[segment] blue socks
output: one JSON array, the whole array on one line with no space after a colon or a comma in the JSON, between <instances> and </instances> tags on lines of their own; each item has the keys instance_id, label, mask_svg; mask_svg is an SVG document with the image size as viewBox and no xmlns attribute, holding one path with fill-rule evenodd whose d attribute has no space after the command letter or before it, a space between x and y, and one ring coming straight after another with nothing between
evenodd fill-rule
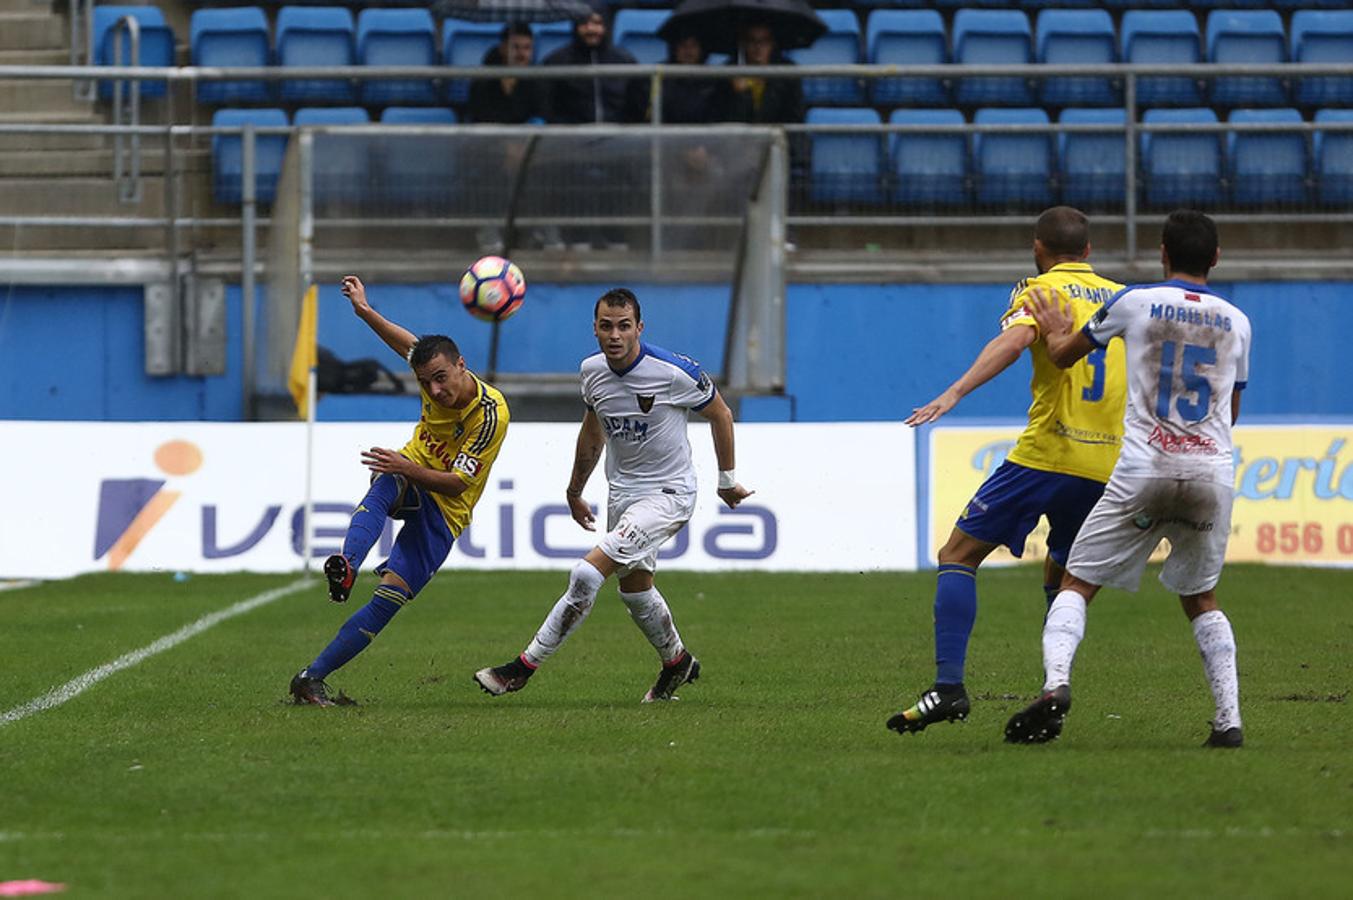
<instances>
[{"instance_id":1,"label":"blue socks","mask_svg":"<svg viewBox=\"0 0 1353 900\"><path fill-rule=\"evenodd\" d=\"M395 585L382 584L375 591L372 599L346 621L332 641L306 669L308 676L322 680L348 662L364 649L391 620L401 607L411 599L411 595Z\"/></svg>"},{"instance_id":2,"label":"blue socks","mask_svg":"<svg viewBox=\"0 0 1353 900\"><path fill-rule=\"evenodd\" d=\"M963 684L967 645L975 622L977 603L975 568L957 564L940 564L938 573L934 611L935 648L937 670L936 685L958 685Z\"/></svg>"},{"instance_id":3,"label":"blue socks","mask_svg":"<svg viewBox=\"0 0 1353 900\"><path fill-rule=\"evenodd\" d=\"M343 543L342 553L349 561L355 570L359 570L362 563L383 532L386 520L401 491L401 482L392 475L382 473L371 485L367 494L359 504L353 515Z\"/></svg>"}]
</instances>

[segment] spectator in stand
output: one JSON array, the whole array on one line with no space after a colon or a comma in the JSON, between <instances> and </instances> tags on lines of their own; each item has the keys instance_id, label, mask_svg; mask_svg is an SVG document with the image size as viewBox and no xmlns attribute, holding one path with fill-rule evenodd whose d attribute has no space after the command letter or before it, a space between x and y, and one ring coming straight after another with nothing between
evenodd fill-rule
<instances>
[{"instance_id":1,"label":"spectator in stand","mask_svg":"<svg viewBox=\"0 0 1353 900\"><path fill-rule=\"evenodd\" d=\"M576 155L558 161L558 171L549 180L562 204L560 211L567 216L611 216L640 212L637 204L646 199L633 183L641 165L624 142L598 142L586 156L586 164L579 167ZM642 78L581 78L550 79L543 117L551 124L638 123L646 121L648 105L648 81ZM575 20L572 41L551 53L542 63L547 66L636 65L636 60L628 51L611 45L606 5L600 0L589 0L588 12ZM564 240L576 251L599 247L620 251L629 250L625 230L610 225L562 228Z\"/></svg>"},{"instance_id":2,"label":"spectator in stand","mask_svg":"<svg viewBox=\"0 0 1353 900\"><path fill-rule=\"evenodd\" d=\"M474 79L471 84L466 112L467 120L477 123L523 124L542 115L544 82L530 79L505 78L491 79ZM529 67L533 61L534 46L532 29L526 23L510 23L504 26L499 44L489 49L481 61L483 66Z\"/></svg>"},{"instance_id":3,"label":"spectator in stand","mask_svg":"<svg viewBox=\"0 0 1353 900\"><path fill-rule=\"evenodd\" d=\"M544 117L549 123L574 124L602 122L621 123L637 123L645 120L649 94L646 80L633 78L578 78L550 80ZM572 41L554 51L543 61L544 65L574 66L608 64L635 65L637 60L627 51L612 45L605 4L597 0L590 0L588 14L575 21Z\"/></svg>"},{"instance_id":4,"label":"spectator in stand","mask_svg":"<svg viewBox=\"0 0 1353 900\"><path fill-rule=\"evenodd\" d=\"M716 83L707 79L669 78L663 80L662 93L662 124L701 124L711 122L714 117L713 105ZM696 34L687 34L668 42L668 54L665 63L680 65L705 65L709 54Z\"/></svg>"},{"instance_id":5,"label":"spectator in stand","mask_svg":"<svg viewBox=\"0 0 1353 900\"><path fill-rule=\"evenodd\" d=\"M774 79L735 77L719 85L715 98L716 118L721 121L766 124L799 123L805 119L805 106L801 84L798 78L778 78ZM748 23L739 33L739 63L752 66L793 65L792 61L780 54L772 29L764 24Z\"/></svg>"},{"instance_id":6,"label":"spectator in stand","mask_svg":"<svg viewBox=\"0 0 1353 900\"><path fill-rule=\"evenodd\" d=\"M718 187L723 167L701 138L681 138L668 144L677 152L677 160L666 169L665 204L670 214L695 216L712 214L720 199ZM662 124L680 125L703 124L713 121L716 81L711 79L667 78L662 83ZM666 241L674 249L701 249L726 237L717 231L701 225L671 225L666 230ZM668 41L667 63L681 65L705 65L709 54L696 34L685 34Z\"/></svg>"},{"instance_id":7,"label":"spectator in stand","mask_svg":"<svg viewBox=\"0 0 1353 900\"><path fill-rule=\"evenodd\" d=\"M524 124L543 115L545 81L510 78L478 78L472 81L466 111L466 120L476 123ZM502 193L498 187L505 179L508 184L514 179L524 156L525 142L518 139L504 140L500 159L486 165L473 184L484 186L491 192L482 198L486 213L494 214L500 211ZM482 60L482 65L520 67L531 65L534 54L534 41L532 29L526 23L508 23L502 30L500 43L488 50ZM506 248L502 228L487 224L476 232L481 252L502 253ZM544 246L560 243L556 228L551 232L547 227L532 236L534 243Z\"/></svg>"}]
</instances>

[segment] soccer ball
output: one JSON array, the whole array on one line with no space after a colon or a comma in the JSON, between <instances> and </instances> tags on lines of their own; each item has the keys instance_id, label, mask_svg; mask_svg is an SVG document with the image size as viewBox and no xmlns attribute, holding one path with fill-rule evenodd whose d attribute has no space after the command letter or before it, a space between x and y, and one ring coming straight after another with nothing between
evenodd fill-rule
<instances>
[{"instance_id":1,"label":"soccer ball","mask_svg":"<svg viewBox=\"0 0 1353 900\"><path fill-rule=\"evenodd\" d=\"M501 321L510 317L521 307L526 291L526 280L520 268L509 260L498 256L487 256L478 260L467 269L460 280L459 291L462 304L468 313L484 321Z\"/></svg>"}]
</instances>

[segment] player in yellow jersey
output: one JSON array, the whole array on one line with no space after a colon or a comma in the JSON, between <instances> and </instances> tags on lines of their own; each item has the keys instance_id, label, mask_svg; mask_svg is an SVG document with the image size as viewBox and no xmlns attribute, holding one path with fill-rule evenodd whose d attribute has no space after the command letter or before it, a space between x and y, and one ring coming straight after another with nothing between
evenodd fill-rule
<instances>
[{"instance_id":1,"label":"player in yellow jersey","mask_svg":"<svg viewBox=\"0 0 1353 900\"><path fill-rule=\"evenodd\" d=\"M937 676L914 705L888 719L887 727L900 733L920 732L931 723L966 719L971 706L963 683L966 651L977 613L976 570L997 545L1006 545L1016 557L1022 556L1026 537L1043 515L1049 520L1048 555L1044 567L1044 591L1049 604L1056 594L1070 547L1083 521L1100 496L1115 464L1122 435L1126 385L1122 342L1118 339L1069 369L1059 369L1050 359L1034 318L1024 305L1033 286L1051 287L1069 299L1077 329L1124 286L1096 274L1087 261L1091 250L1088 220L1079 210L1063 206L1045 210L1037 221L1033 250L1039 274L1016 285L1000 325L1001 329L958 380L930 403L916 409L906 422L913 426L935 422L968 394L1010 366L1027 347L1034 363L1027 427L1001 466L986 480L962 512L947 542L939 551L934 623Z\"/></svg>"},{"instance_id":2,"label":"player in yellow jersey","mask_svg":"<svg viewBox=\"0 0 1353 900\"><path fill-rule=\"evenodd\" d=\"M387 517L404 520L388 560L376 567L381 580L370 602L348 619L334 639L313 662L293 678L289 689L297 704L333 705L324 679L363 650L406 603L419 593L445 560L456 537L465 529L503 442L510 416L502 393L470 372L455 342L442 334L417 337L371 308L359 278L346 275L341 285L357 316L412 367L421 388L422 413L411 440L399 451L377 447L361 452L362 463L372 472L371 487L354 513L340 553L329 557L324 566L331 601L346 602L361 564L382 533Z\"/></svg>"}]
</instances>

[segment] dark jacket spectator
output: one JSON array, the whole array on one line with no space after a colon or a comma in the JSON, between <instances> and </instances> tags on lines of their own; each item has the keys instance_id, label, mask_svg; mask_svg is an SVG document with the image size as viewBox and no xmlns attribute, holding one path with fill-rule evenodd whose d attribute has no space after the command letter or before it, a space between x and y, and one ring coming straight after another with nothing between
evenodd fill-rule
<instances>
[{"instance_id":1,"label":"dark jacket spectator","mask_svg":"<svg viewBox=\"0 0 1353 900\"><path fill-rule=\"evenodd\" d=\"M544 102L544 82L531 79L491 79L474 79L471 84L466 111L468 121L482 123L523 124L534 118L542 117ZM485 66L506 66L502 45L490 48L481 62ZM529 27L523 26L528 33L524 40L518 35L509 36L504 42L525 43L525 61L514 60L511 65L529 65L531 56ZM518 46L507 51L515 55L522 52Z\"/></svg>"},{"instance_id":2,"label":"dark jacket spectator","mask_svg":"<svg viewBox=\"0 0 1353 900\"><path fill-rule=\"evenodd\" d=\"M796 123L804 121L805 107L800 79L795 78L779 78L769 79L734 76L721 82L716 92L715 103L720 121L764 124ZM744 28L740 36L740 57L749 65L794 65L777 49L771 29L761 25L749 25ZM735 73L737 69L730 67L730 72Z\"/></svg>"},{"instance_id":3,"label":"dark jacket spectator","mask_svg":"<svg viewBox=\"0 0 1353 900\"><path fill-rule=\"evenodd\" d=\"M643 122L647 114L648 88L646 79L622 78L582 78L550 81L545 106L545 118L550 123L573 124L602 122L623 123ZM543 61L544 65L636 64L636 60L630 53L611 44L608 24L602 12L593 12L587 18L575 21L573 40L553 52Z\"/></svg>"},{"instance_id":4,"label":"dark jacket spectator","mask_svg":"<svg viewBox=\"0 0 1353 900\"><path fill-rule=\"evenodd\" d=\"M662 122L666 124L700 124L716 121L714 98L719 79L673 79L664 79L662 87ZM689 35L669 43L669 50L666 62L670 64L695 65L704 65L708 55L698 38Z\"/></svg>"}]
</instances>

